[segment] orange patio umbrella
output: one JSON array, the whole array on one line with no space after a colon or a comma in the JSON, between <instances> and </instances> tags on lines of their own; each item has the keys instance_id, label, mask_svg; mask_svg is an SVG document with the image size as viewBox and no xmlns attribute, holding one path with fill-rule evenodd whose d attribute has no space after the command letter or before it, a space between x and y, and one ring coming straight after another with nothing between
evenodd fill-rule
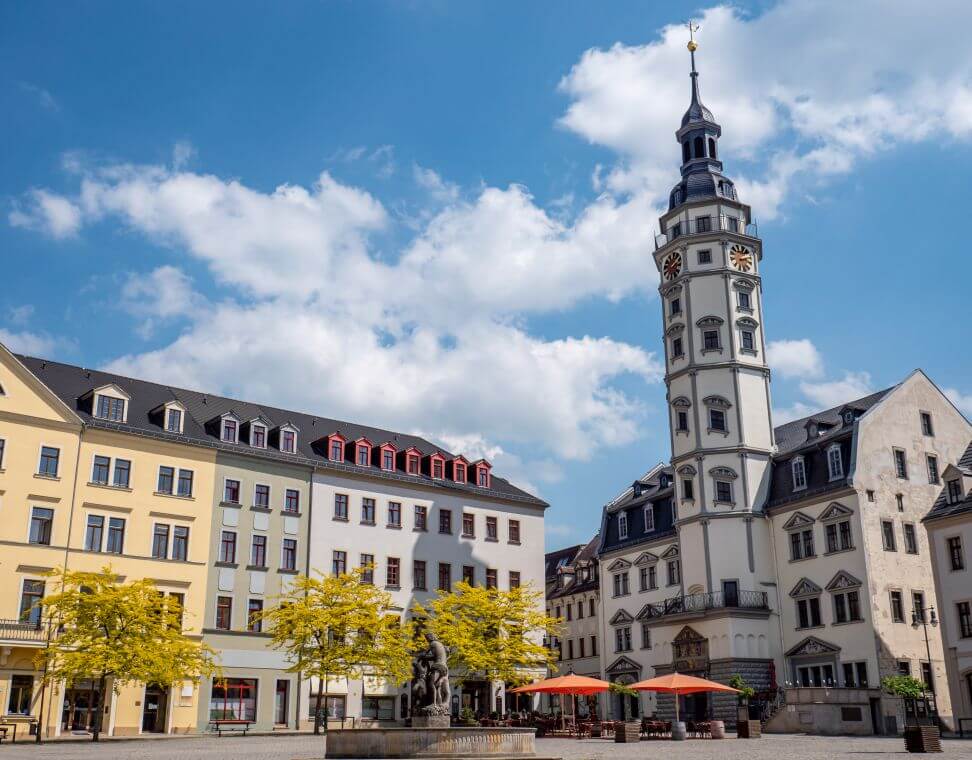
<instances>
[{"instance_id":1,"label":"orange patio umbrella","mask_svg":"<svg viewBox=\"0 0 972 760\"><path fill-rule=\"evenodd\" d=\"M675 694L675 710L676 722L679 722L678 709L678 695L705 692L726 692L739 693L738 689L716 682L701 678L673 672L673 673L645 680L631 685L630 688L641 691L651 691Z\"/></svg>"},{"instance_id":2,"label":"orange patio umbrella","mask_svg":"<svg viewBox=\"0 0 972 760\"><path fill-rule=\"evenodd\" d=\"M571 673L564 676L546 679L511 689L509 693L537 693L560 694L575 696L581 696L590 695L606 691L610 688L610 683L599 679L577 675Z\"/></svg>"}]
</instances>

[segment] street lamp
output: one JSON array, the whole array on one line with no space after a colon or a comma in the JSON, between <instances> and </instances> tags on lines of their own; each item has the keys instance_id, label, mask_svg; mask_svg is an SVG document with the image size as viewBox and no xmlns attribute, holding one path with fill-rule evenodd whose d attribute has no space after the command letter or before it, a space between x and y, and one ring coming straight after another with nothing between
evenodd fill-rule
<instances>
[{"instance_id":1,"label":"street lamp","mask_svg":"<svg viewBox=\"0 0 972 760\"><path fill-rule=\"evenodd\" d=\"M912 627L917 630L920 625L923 628L928 666L928 684L922 678L923 686L923 693L926 693L927 687L930 687L933 697L933 715L937 716L937 699L934 699L935 690L934 685L934 675L928 633L928 626L937 627L938 623L938 619L933 606L928 608L928 615L926 620L925 607L915 608L912 615Z\"/></svg>"}]
</instances>

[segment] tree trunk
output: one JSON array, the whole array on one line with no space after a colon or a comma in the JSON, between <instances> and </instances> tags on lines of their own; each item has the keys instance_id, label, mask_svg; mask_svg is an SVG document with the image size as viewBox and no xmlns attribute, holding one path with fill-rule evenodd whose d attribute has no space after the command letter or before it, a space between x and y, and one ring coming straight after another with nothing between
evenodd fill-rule
<instances>
[{"instance_id":1,"label":"tree trunk","mask_svg":"<svg viewBox=\"0 0 972 760\"><path fill-rule=\"evenodd\" d=\"M314 732L315 736L320 734L321 720L321 706L323 697L324 683L320 682L319 685L319 689L316 698L315 711Z\"/></svg>"},{"instance_id":2,"label":"tree trunk","mask_svg":"<svg viewBox=\"0 0 972 760\"><path fill-rule=\"evenodd\" d=\"M102 673L99 679L99 687L97 703L97 708L93 728L93 741L98 743L101 731L104 708L106 681L106 674Z\"/></svg>"}]
</instances>

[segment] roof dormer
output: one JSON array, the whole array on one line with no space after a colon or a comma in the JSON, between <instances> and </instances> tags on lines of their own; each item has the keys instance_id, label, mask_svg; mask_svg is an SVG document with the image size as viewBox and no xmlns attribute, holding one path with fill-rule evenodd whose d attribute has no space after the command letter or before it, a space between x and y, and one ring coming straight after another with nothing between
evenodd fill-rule
<instances>
[{"instance_id":1,"label":"roof dormer","mask_svg":"<svg viewBox=\"0 0 972 760\"><path fill-rule=\"evenodd\" d=\"M335 432L326 437L327 447L325 454L326 460L334 462L344 462L346 457L347 439L339 433Z\"/></svg>"},{"instance_id":2,"label":"roof dormer","mask_svg":"<svg viewBox=\"0 0 972 760\"><path fill-rule=\"evenodd\" d=\"M396 470L396 462L398 450L396 446L388 440L378 447L377 455L378 459L377 463L380 468L385 471L392 471Z\"/></svg>"},{"instance_id":3,"label":"roof dormer","mask_svg":"<svg viewBox=\"0 0 972 760\"><path fill-rule=\"evenodd\" d=\"M447 463L447 475L455 482L460 483L464 483L468 482L469 464L468 460L462 455L458 455Z\"/></svg>"},{"instance_id":4,"label":"roof dormer","mask_svg":"<svg viewBox=\"0 0 972 760\"><path fill-rule=\"evenodd\" d=\"M185 421L187 414L187 409L182 403L176 400L170 400L156 407L149 412L149 417L150 421L161 426L165 432L175 434L183 434L185 429Z\"/></svg>"},{"instance_id":5,"label":"roof dormer","mask_svg":"<svg viewBox=\"0 0 972 760\"><path fill-rule=\"evenodd\" d=\"M416 446L410 446L403 451L399 453L399 460L402 468L407 474L415 476L421 475L421 462L423 454Z\"/></svg>"},{"instance_id":6,"label":"roof dormer","mask_svg":"<svg viewBox=\"0 0 972 760\"><path fill-rule=\"evenodd\" d=\"M262 449L266 449L268 444L268 434L271 422L261 415L246 422L243 428L245 429L243 436L251 447Z\"/></svg>"},{"instance_id":7,"label":"roof dormer","mask_svg":"<svg viewBox=\"0 0 972 760\"><path fill-rule=\"evenodd\" d=\"M299 428L293 423L289 421L280 425L272 432L278 449L281 453L293 454L297 454L297 437L299 433Z\"/></svg>"},{"instance_id":8,"label":"roof dormer","mask_svg":"<svg viewBox=\"0 0 972 760\"><path fill-rule=\"evenodd\" d=\"M240 418L233 412L227 412L220 415L217 419L219 438L221 442L235 444L239 443L239 434L241 422Z\"/></svg>"},{"instance_id":9,"label":"roof dormer","mask_svg":"<svg viewBox=\"0 0 972 760\"><path fill-rule=\"evenodd\" d=\"M472 464L475 476L475 485L484 488L491 488L491 465L486 459L480 459Z\"/></svg>"},{"instance_id":10,"label":"roof dormer","mask_svg":"<svg viewBox=\"0 0 972 760\"><path fill-rule=\"evenodd\" d=\"M374 445L368 438L361 436L348 445L352 453L352 460L355 465L363 467L367 467L371 466L371 452Z\"/></svg>"},{"instance_id":11,"label":"roof dormer","mask_svg":"<svg viewBox=\"0 0 972 760\"><path fill-rule=\"evenodd\" d=\"M947 504L955 504L965 500L969 496L972 489L972 470L949 464L942 474L942 479L945 484L945 492Z\"/></svg>"},{"instance_id":12,"label":"roof dormer","mask_svg":"<svg viewBox=\"0 0 972 760\"><path fill-rule=\"evenodd\" d=\"M91 393L92 397L92 417L110 422L127 423L128 409L131 398L128 393L115 384L108 384L94 389Z\"/></svg>"}]
</instances>

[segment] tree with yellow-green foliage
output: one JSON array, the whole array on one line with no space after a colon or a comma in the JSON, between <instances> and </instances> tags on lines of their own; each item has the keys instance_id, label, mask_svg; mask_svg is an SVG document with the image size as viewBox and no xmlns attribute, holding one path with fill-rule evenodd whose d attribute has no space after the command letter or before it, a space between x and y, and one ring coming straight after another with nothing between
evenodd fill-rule
<instances>
[{"instance_id":1,"label":"tree with yellow-green foliage","mask_svg":"<svg viewBox=\"0 0 972 760\"><path fill-rule=\"evenodd\" d=\"M36 661L48 684L63 681L70 685L93 678L98 684L98 700L92 731L94 741L98 741L102 728L105 694L109 679L115 692L122 684L151 683L167 687L215 673L214 650L182 634L182 607L171 597L164 596L150 579L121 583L109 566L98 572L57 570L53 572L58 590L39 601L46 616L58 625L47 649L37 652Z\"/></svg>"},{"instance_id":2,"label":"tree with yellow-green foliage","mask_svg":"<svg viewBox=\"0 0 972 760\"><path fill-rule=\"evenodd\" d=\"M459 582L452 592L441 591L424 605L416 605L414 612L424 629L432 632L449 649L450 671L459 679L475 676L491 681L520 684L531 680L534 671L547 669L556 662L556 652L544 645L543 639L559 635L560 621L545 616L543 595L529 587L518 587L505 591Z\"/></svg>"},{"instance_id":3,"label":"tree with yellow-green foliage","mask_svg":"<svg viewBox=\"0 0 972 760\"><path fill-rule=\"evenodd\" d=\"M321 733L322 702L327 683L332 680L372 677L398 684L405 682L411 674L411 624L402 622L394 608L391 595L363 580L364 567L347 574L309 577L301 574L295 577L288 591L275 599L273 605L260 614L271 637L273 647L283 652L289 664L288 671L319 679L315 708L314 734Z\"/></svg>"}]
</instances>

